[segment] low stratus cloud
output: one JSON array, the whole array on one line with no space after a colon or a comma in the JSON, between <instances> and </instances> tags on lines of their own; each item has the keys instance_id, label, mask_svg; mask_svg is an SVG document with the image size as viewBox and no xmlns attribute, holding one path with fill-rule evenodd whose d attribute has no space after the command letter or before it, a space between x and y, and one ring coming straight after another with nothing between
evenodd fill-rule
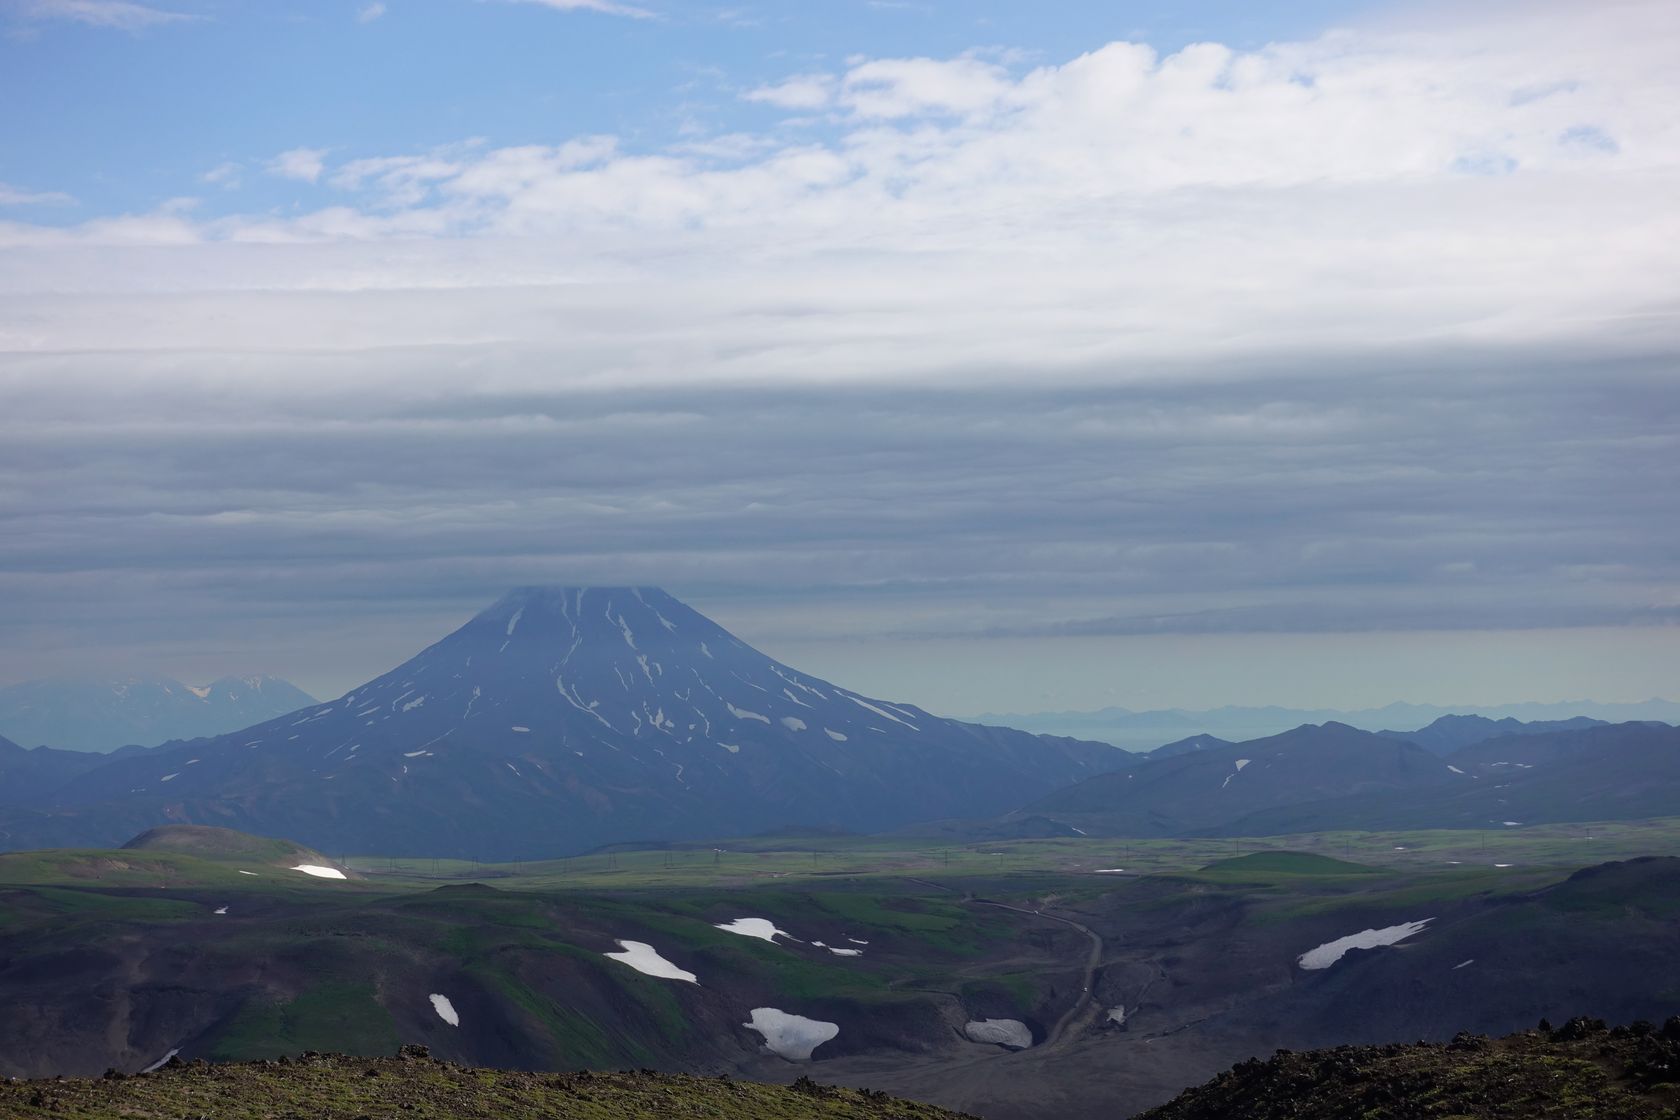
<instances>
[{"instance_id":1,"label":"low stratus cloud","mask_svg":"<svg viewBox=\"0 0 1680 1120\"><path fill-rule=\"evenodd\" d=\"M61 227L0 224L0 513L7 525L0 626L108 626L118 600L136 636L165 618L233 631L252 617L296 627L388 604L461 607L510 582L648 580L681 592L778 604L785 629L837 635L955 635L1522 627L1672 623L1680 599L1675 306L1680 306L1680 125L1666 108L1680 100L1680 20L1670 5L1519 6L1430 25L1376 24L1245 53L1203 43L1165 57L1128 42L1029 70L982 58L868 60L746 92L770 118L763 131L645 151L601 135L509 148L464 142L429 152L288 152L317 208L202 219L180 208Z\"/></svg>"}]
</instances>

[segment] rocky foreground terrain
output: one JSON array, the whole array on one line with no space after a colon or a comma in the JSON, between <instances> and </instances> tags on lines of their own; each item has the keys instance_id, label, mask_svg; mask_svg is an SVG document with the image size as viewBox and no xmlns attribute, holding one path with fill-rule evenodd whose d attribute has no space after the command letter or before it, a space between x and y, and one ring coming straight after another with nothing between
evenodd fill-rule
<instances>
[{"instance_id":1,"label":"rocky foreground terrain","mask_svg":"<svg viewBox=\"0 0 1680 1120\"><path fill-rule=\"evenodd\" d=\"M375 1116L443 1120L667 1120L704 1117L757 1120L957 1120L959 1114L873 1092L824 1086L802 1080L787 1088L738 1080L640 1072L544 1074L470 1068L429 1058L422 1047L406 1047L397 1058L373 1059L309 1053L297 1059L223 1064L173 1061L155 1072L129 1076L109 1074L104 1078L0 1082L0 1117L37 1119L45 1116L95 1120L214 1117L218 1120L349 1120Z\"/></svg>"},{"instance_id":2,"label":"rocky foreground terrain","mask_svg":"<svg viewBox=\"0 0 1680 1120\"><path fill-rule=\"evenodd\" d=\"M1300 1053L1280 1051L1270 1059L1243 1062L1210 1082L1144 1114L1140 1120L1391 1120L1506 1120L1635 1120L1676 1116L1680 1098L1680 1017L1657 1029L1647 1022L1609 1029L1599 1020L1576 1019L1553 1031L1543 1021L1540 1029L1496 1040L1464 1034L1447 1043L1334 1048Z\"/></svg>"},{"instance_id":3,"label":"rocky foreground terrain","mask_svg":"<svg viewBox=\"0 0 1680 1120\"><path fill-rule=\"evenodd\" d=\"M529 1073L471 1068L430 1058L424 1048L410 1046L395 1058L375 1059L308 1053L297 1059L224 1064L172 1060L157 1072L100 1078L0 1082L0 1118L53 1116L97 1120L210 1117L226 1120L324 1120L387 1116L468 1120L656 1120L711 1116L733 1120L935 1120L971 1117L880 1093L822 1085L803 1077L788 1088L730 1079L636 1072ZM1675 1116L1680 1102L1680 1019L1612 1028L1584 1018L1496 1040L1464 1033L1449 1043L1343 1047L1247 1061L1138 1120L1546 1120L1644 1120Z\"/></svg>"}]
</instances>

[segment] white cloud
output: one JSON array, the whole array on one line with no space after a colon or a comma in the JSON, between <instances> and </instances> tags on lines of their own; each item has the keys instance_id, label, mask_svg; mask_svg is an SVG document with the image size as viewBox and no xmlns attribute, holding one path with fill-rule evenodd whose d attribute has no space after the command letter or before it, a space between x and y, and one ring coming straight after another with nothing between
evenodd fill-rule
<instances>
[{"instance_id":1,"label":"white cloud","mask_svg":"<svg viewBox=\"0 0 1680 1120\"><path fill-rule=\"evenodd\" d=\"M853 67L845 76L842 100L860 117L899 118L928 113L970 114L1000 106L1018 90L1002 66L970 58L943 60L919 58L867 61Z\"/></svg>"},{"instance_id":2,"label":"white cloud","mask_svg":"<svg viewBox=\"0 0 1680 1120\"><path fill-rule=\"evenodd\" d=\"M1508 9L1503 22L1368 28L1243 52L1203 43L1162 58L1141 44L1113 43L1067 61L1018 72L982 59L857 59L836 79L837 135L790 141L779 128L635 151L605 136L495 149L465 144L425 153L371 153L326 171L324 148L283 153L270 170L339 191L333 205L313 212L210 219L147 214L68 229L0 225L0 243L37 247L0 275L0 290L113 285L49 247L86 240L195 239L194 288L171 289L182 254L132 268L150 300L200 301L207 284L263 293L241 317L157 313L65 299L18 331L69 351L94 336L112 348L341 347L353 350L425 345L519 349L496 376L548 385L723 381L1055 378L1120 380L1213 365L1302 363L1333 377L1329 355L1414 343L1479 348L1552 342L1626 353L1672 344L1680 281L1667 246L1680 239L1680 125L1661 107L1680 102L1680 19L1668 4L1621 4L1612 20L1571 7ZM369 292L366 317L340 317L321 329L313 296L344 284ZM585 339L561 310L582 300L604 330Z\"/></svg>"},{"instance_id":3,"label":"white cloud","mask_svg":"<svg viewBox=\"0 0 1680 1120\"><path fill-rule=\"evenodd\" d=\"M34 20L66 20L96 27L130 31L137 31L156 26L193 19L187 14L164 10L125 0L25 0L19 11L24 18Z\"/></svg>"},{"instance_id":4,"label":"white cloud","mask_svg":"<svg viewBox=\"0 0 1680 1120\"><path fill-rule=\"evenodd\" d=\"M639 19L654 19L656 14L647 9L610 0L503 0L505 2L534 4L562 11L588 11Z\"/></svg>"},{"instance_id":5,"label":"white cloud","mask_svg":"<svg viewBox=\"0 0 1680 1120\"><path fill-rule=\"evenodd\" d=\"M0 181L0 206L68 205L74 202L73 198L66 193L53 191L43 192L26 190Z\"/></svg>"},{"instance_id":6,"label":"white cloud","mask_svg":"<svg viewBox=\"0 0 1680 1120\"><path fill-rule=\"evenodd\" d=\"M360 8L357 13L357 22L364 24L374 22L386 14L387 5L377 0Z\"/></svg>"},{"instance_id":7,"label":"white cloud","mask_svg":"<svg viewBox=\"0 0 1680 1120\"><path fill-rule=\"evenodd\" d=\"M856 59L837 75L823 130L765 129L657 146L593 135L499 149L469 142L428 151L293 152L276 163L331 192L331 206L217 217L172 206L68 226L0 221L0 512L22 552L0 577L0 615L39 619L39 642L13 622L20 674L54 641L64 662L102 646L116 604L136 635L159 618L204 620L205 633L263 633L248 613L293 617L275 604L328 603L296 624L301 658L318 656L323 613L386 596L469 608L489 587L548 579L668 581L756 607L790 632L1034 633L1570 625L1672 620L1677 599L1675 441L1680 170L1680 14L1670 3L1489 8L1241 51L1206 43L1165 57L1126 42L1032 69L1001 58ZM1673 626L1660 650L1621 630L1602 648L1638 650L1639 672L1672 663ZM66 618L86 637L65 653Z\"/></svg>"},{"instance_id":8,"label":"white cloud","mask_svg":"<svg viewBox=\"0 0 1680 1120\"><path fill-rule=\"evenodd\" d=\"M243 183L243 168L241 164L231 161L224 161L200 175L200 181L221 186L227 189L235 189Z\"/></svg>"},{"instance_id":9,"label":"white cloud","mask_svg":"<svg viewBox=\"0 0 1680 1120\"><path fill-rule=\"evenodd\" d=\"M328 150L300 147L282 152L269 162L267 169L272 175L313 183L319 180L324 170L324 158Z\"/></svg>"},{"instance_id":10,"label":"white cloud","mask_svg":"<svg viewBox=\"0 0 1680 1120\"><path fill-rule=\"evenodd\" d=\"M789 110L809 111L825 108L832 102L836 87L835 79L831 75L812 74L791 77L778 83L760 86L741 94L743 100L762 103Z\"/></svg>"}]
</instances>

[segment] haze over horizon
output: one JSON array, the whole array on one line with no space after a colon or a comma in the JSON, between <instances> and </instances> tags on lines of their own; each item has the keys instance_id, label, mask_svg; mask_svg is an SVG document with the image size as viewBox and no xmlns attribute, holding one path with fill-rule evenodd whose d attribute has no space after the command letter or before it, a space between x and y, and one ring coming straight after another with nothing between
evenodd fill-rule
<instances>
[{"instance_id":1,"label":"haze over horizon","mask_svg":"<svg viewBox=\"0 0 1680 1120\"><path fill-rule=\"evenodd\" d=\"M0 143L0 683L57 675L274 673L327 697L390 669L516 584L658 584L772 656L848 686L947 713L1264 704L1338 708L1669 696L1680 655L1680 264L1679 13L1672 4L1295 4L833 4L819 8L593 0L305 4L12 0L0 15Z\"/></svg>"}]
</instances>

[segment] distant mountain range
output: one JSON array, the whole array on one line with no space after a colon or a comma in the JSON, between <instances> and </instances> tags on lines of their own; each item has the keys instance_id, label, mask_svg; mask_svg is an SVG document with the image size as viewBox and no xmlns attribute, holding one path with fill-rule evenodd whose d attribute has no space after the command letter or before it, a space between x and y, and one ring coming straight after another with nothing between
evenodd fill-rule
<instances>
[{"instance_id":1,"label":"distant mountain range","mask_svg":"<svg viewBox=\"0 0 1680 1120\"><path fill-rule=\"evenodd\" d=\"M990 821L940 822L918 831L978 839L1088 835L1114 837L1259 836L1343 830L1504 829L1530 824L1662 817L1680 812L1680 729L1659 722L1608 724L1591 721L1519 725L1485 719L1447 717L1413 733L1371 732L1335 723L1302 726L1277 735L1234 744L1201 735L1164 746L1130 769L1089 778ZM1443 745L1456 741L1465 744L1449 752Z\"/></svg>"},{"instance_id":2,"label":"distant mountain range","mask_svg":"<svg viewBox=\"0 0 1680 1120\"><path fill-rule=\"evenodd\" d=\"M18 743L81 751L110 751L126 745L154 745L173 739L188 739L230 732L316 703L316 699L285 680L262 675L247 677L226 676L205 686L190 686L169 678L105 680L81 679L40 680L0 687L0 734Z\"/></svg>"},{"instance_id":3,"label":"distant mountain range","mask_svg":"<svg viewBox=\"0 0 1680 1120\"><path fill-rule=\"evenodd\" d=\"M70 776L47 797L0 815L7 847L116 844L144 828L167 823L210 824L293 838L325 851L522 858L559 855L613 842L743 835L792 824L874 831L937 817L991 815L1135 759L1109 746L939 718L911 705L863 696L774 661L657 588L529 588L510 594L413 659L342 697L228 734L131 754Z\"/></svg>"},{"instance_id":4,"label":"distant mountain range","mask_svg":"<svg viewBox=\"0 0 1680 1120\"><path fill-rule=\"evenodd\" d=\"M1098 742L944 719L907 703L866 697L772 660L657 588L528 588L511 593L414 658L331 703L309 705L232 732L98 754L0 743L0 847L111 846L156 825L195 823L291 837L325 852L522 859L562 855L611 844L704 840L799 828L876 832L906 829L952 837L1270 835L1343 829L1506 828L1528 823L1657 817L1680 812L1680 730L1659 721L1609 724L1581 714L1530 721L1451 712L1406 731L1407 705L1371 713L1397 722L1375 731L1332 720L1238 741L1197 730L1142 756ZM219 684L187 695L225 705L286 702L302 695L281 682ZM1220 709L1226 723L1279 718L1289 709ZM137 705L158 690L130 687Z\"/></svg>"},{"instance_id":5,"label":"distant mountain range","mask_svg":"<svg viewBox=\"0 0 1680 1120\"><path fill-rule=\"evenodd\" d=\"M1249 740L1276 734L1304 724L1335 722L1370 731L1397 728L1420 728L1447 715L1478 716L1497 721L1548 722L1584 717L1607 722L1654 721L1680 724L1680 703L1659 698L1637 703L1601 703L1589 700L1548 703L1531 702L1491 706L1468 705L1451 708L1426 704L1396 703L1379 708L1348 710L1229 706L1203 710L1171 709L1135 711L1119 707L1092 710L980 715L973 718L980 722L1000 724L1044 733L1105 741L1132 751L1145 751L1201 733L1232 741Z\"/></svg>"}]
</instances>

